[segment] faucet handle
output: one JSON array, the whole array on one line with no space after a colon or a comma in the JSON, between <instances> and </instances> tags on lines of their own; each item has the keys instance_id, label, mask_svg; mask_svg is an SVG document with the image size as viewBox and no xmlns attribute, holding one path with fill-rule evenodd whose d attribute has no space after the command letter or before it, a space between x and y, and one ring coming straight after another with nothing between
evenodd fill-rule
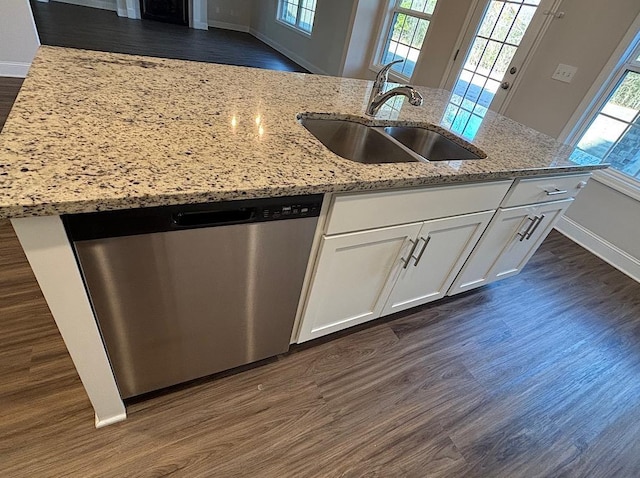
<instances>
[{"instance_id":1,"label":"faucet handle","mask_svg":"<svg viewBox=\"0 0 640 478\"><path fill-rule=\"evenodd\" d=\"M376 84L385 84L388 80L388 74L393 65L406 61L403 59L398 59L387 64L383 66L377 74L375 79Z\"/></svg>"}]
</instances>

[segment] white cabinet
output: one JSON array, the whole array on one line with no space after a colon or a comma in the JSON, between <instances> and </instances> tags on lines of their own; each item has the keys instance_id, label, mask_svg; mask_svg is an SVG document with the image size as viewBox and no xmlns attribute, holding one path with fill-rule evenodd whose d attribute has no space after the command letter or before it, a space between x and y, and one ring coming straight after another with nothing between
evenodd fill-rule
<instances>
[{"instance_id":1,"label":"white cabinet","mask_svg":"<svg viewBox=\"0 0 640 478\"><path fill-rule=\"evenodd\" d=\"M500 209L492 220L483 236L459 274L448 293L450 295L469 290L519 273L574 199L565 200L532 205Z\"/></svg>"},{"instance_id":2,"label":"white cabinet","mask_svg":"<svg viewBox=\"0 0 640 478\"><path fill-rule=\"evenodd\" d=\"M400 273L381 314L386 315L429 302L443 297L491 219L495 211L487 211L479 213L434 220L424 222L415 240L412 239L413 249L407 260L402 262Z\"/></svg>"},{"instance_id":3,"label":"white cabinet","mask_svg":"<svg viewBox=\"0 0 640 478\"><path fill-rule=\"evenodd\" d=\"M524 266L587 180L588 174L558 176L462 185L415 188L377 192L339 194L332 197L309 288L302 309L297 342L303 342L387 315L483 285L518 273ZM522 205L534 200L536 204Z\"/></svg>"},{"instance_id":4,"label":"white cabinet","mask_svg":"<svg viewBox=\"0 0 640 478\"><path fill-rule=\"evenodd\" d=\"M404 225L323 237L319 258L304 313L297 342L303 342L443 297L495 212L494 210Z\"/></svg>"},{"instance_id":5,"label":"white cabinet","mask_svg":"<svg viewBox=\"0 0 640 478\"><path fill-rule=\"evenodd\" d=\"M332 197L309 287L302 309L297 343L313 339L399 311L443 297L483 232L511 185L513 181L415 188L376 192L339 194Z\"/></svg>"},{"instance_id":6,"label":"white cabinet","mask_svg":"<svg viewBox=\"0 0 640 478\"><path fill-rule=\"evenodd\" d=\"M413 243L422 226L422 222L413 224L390 227L326 237L322 239L316 271L314 276L301 325L298 342L309 340L380 317L392 284L401 266L400 258L407 258Z\"/></svg>"}]
</instances>

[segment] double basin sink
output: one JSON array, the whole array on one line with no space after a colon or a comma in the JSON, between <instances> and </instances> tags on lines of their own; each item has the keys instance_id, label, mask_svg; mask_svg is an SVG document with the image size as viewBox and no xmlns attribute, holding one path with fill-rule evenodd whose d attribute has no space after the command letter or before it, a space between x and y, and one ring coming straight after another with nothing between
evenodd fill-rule
<instances>
[{"instance_id":1,"label":"double basin sink","mask_svg":"<svg viewBox=\"0 0 640 478\"><path fill-rule=\"evenodd\" d=\"M433 130L415 126L369 126L353 121L342 119L307 117L303 115L299 118L301 124L329 149L336 154L346 159L367 164L436 161L452 161L476 159L481 159L487 156L479 154L455 142L443 135Z\"/></svg>"}]
</instances>

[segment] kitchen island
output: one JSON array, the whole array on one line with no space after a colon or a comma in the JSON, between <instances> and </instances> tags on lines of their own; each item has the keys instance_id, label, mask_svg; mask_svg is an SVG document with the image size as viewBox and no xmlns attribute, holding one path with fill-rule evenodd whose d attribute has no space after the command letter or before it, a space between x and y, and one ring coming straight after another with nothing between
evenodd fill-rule
<instances>
[{"instance_id":1,"label":"kitchen island","mask_svg":"<svg viewBox=\"0 0 640 478\"><path fill-rule=\"evenodd\" d=\"M298 123L296 115L308 111L362 118L372 83L358 80L47 47L41 47L0 138L0 217L10 217L95 409L97 426L119 421L126 416L73 253L59 216L67 214L158 206L309 194L365 191L484 182L579 172L604 167L577 165L569 160L569 148L544 135L489 111L472 143L487 155L486 159L471 161L363 165L335 156ZM419 88L425 99L423 107L404 106L382 110L378 120L407 124L440 123L449 95L447 91Z\"/></svg>"}]
</instances>

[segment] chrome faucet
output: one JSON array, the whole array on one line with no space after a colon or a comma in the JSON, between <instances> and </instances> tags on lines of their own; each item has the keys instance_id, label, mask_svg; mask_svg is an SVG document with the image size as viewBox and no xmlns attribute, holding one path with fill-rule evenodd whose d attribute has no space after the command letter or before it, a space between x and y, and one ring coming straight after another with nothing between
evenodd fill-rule
<instances>
[{"instance_id":1,"label":"chrome faucet","mask_svg":"<svg viewBox=\"0 0 640 478\"><path fill-rule=\"evenodd\" d=\"M386 101L392 97L399 95L405 96L409 99L409 103L414 106L420 106L423 102L423 98L421 94L411 86L400 86L383 93L383 91L387 83L389 71L394 64L405 61L401 59L392 62L386 65L378 72L372 89L366 114L370 116L375 116Z\"/></svg>"}]
</instances>

